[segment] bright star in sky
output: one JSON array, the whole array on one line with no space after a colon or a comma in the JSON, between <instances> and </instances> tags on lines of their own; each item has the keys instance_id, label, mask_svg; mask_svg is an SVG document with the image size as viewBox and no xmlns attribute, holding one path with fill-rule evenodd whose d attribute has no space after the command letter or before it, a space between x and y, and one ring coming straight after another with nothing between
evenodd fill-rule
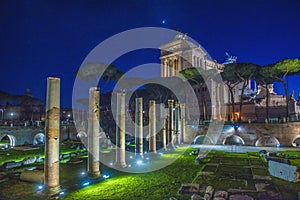
<instances>
[{"instance_id":1,"label":"bright star in sky","mask_svg":"<svg viewBox=\"0 0 300 200\"><path fill-rule=\"evenodd\" d=\"M165 24L166 22L166 20L162 20L162 24Z\"/></svg>"}]
</instances>

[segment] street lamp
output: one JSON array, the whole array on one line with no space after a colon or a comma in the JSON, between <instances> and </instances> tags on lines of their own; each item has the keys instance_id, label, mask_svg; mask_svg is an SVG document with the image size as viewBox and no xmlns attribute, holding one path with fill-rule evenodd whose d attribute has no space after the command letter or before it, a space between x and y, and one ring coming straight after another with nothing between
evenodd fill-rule
<instances>
[{"instance_id":1,"label":"street lamp","mask_svg":"<svg viewBox=\"0 0 300 200\"><path fill-rule=\"evenodd\" d=\"M11 127L13 127L13 119L14 113L10 113L11 119Z\"/></svg>"},{"instance_id":2,"label":"street lamp","mask_svg":"<svg viewBox=\"0 0 300 200\"><path fill-rule=\"evenodd\" d=\"M67 116L67 128L68 140L71 140L70 133L70 126L69 128L70 124L70 119L71 115L69 113Z\"/></svg>"}]
</instances>

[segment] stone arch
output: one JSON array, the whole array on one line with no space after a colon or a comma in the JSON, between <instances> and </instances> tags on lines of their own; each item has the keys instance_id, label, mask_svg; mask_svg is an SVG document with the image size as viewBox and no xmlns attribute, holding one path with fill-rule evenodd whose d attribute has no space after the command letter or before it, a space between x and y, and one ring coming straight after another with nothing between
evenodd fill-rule
<instances>
[{"instance_id":1,"label":"stone arch","mask_svg":"<svg viewBox=\"0 0 300 200\"><path fill-rule=\"evenodd\" d=\"M87 133L83 131L79 131L76 136L78 138L83 139L81 138L86 138L87 137Z\"/></svg>"},{"instance_id":2,"label":"stone arch","mask_svg":"<svg viewBox=\"0 0 300 200\"><path fill-rule=\"evenodd\" d=\"M33 141L33 145L44 144L45 144L45 134L43 133L37 133L34 137Z\"/></svg>"},{"instance_id":3,"label":"stone arch","mask_svg":"<svg viewBox=\"0 0 300 200\"><path fill-rule=\"evenodd\" d=\"M292 142L292 146L296 147L300 147L300 136L299 136L295 138L294 138Z\"/></svg>"},{"instance_id":4,"label":"stone arch","mask_svg":"<svg viewBox=\"0 0 300 200\"><path fill-rule=\"evenodd\" d=\"M256 141L255 146L276 146L274 147L280 146L280 143L277 138L273 136L268 135L266 136L261 137Z\"/></svg>"},{"instance_id":5,"label":"stone arch","mask_svg":"<svg viewBox=\"0 0 300 200\"><path fill-rule=\"evenodd\" d=\"M15 136L11 135L7 135L9 134L2 136L2 138L0 140L2 142L8 142L11 148L15 147L16 143L16 139Z\"/></svg>"},{"instance_id":6,"label":"stone arch","mask_svg":"<svg viewBox=\"0 0 300 200\"><path fill-rule=\"evenodd\" d=\"M225 145L244 145L245 143L243 139L239 136L235 135L229 135L231 136L226 136L228 137L224 138L223 143Z\"/></svg>"},{"instance_id":7,"label":"stone arch","mask_svg":"<svg viewBox=\"0 0 300 200\"><path fill-rule=\"evenodd\" d=\"M209 145L214 144L213 141L209 136L205 135L198 135L194 138L193 143L194 144L204 144Z\"/></svg>"}]
</instances>

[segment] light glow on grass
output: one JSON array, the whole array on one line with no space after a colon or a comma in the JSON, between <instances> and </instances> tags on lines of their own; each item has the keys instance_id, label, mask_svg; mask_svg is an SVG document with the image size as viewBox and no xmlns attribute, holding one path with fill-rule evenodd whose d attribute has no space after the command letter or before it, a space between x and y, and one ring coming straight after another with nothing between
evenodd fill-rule
<instances>
[{"instance_id":1,"label":"light glow on grass","mask_svg":"<svg viewBox=\"0 0 300 200\"><path fill-rule=\"evenodd\" d=\"M83 186L87 186L91 183L89 182L85 182L81 185Z\"/></svg>"},{"instance_id":2,"label":"light glow on grass","mask_svg":"<svg viewBox=\"0 0 300 200\"><path fill-rule=\"evenodd\" d=\"M39 185L37 188L38 190L42 190L43 189L43 185Z\"/></svg>"},{"instance_id":3,"label":"light glow on grass","mask_svg":"<svg viewBox=\"0 0 300 200\"><path fill-rule=\"evenodd\" d=\"M143 163L143 161L141 160L137 160L136 163L138 165L142 165Z\"/></svg>"},{"instance_id":4,"label":"light glow on grass","mask_svg":"<svg viewBox=\"0 0 300 200\"><path fill-rule=\"evenodd\" d=\"M106 179L110 178L110 176L105 174L102 176L105 180Z\"/></svg>"}]
</instances>

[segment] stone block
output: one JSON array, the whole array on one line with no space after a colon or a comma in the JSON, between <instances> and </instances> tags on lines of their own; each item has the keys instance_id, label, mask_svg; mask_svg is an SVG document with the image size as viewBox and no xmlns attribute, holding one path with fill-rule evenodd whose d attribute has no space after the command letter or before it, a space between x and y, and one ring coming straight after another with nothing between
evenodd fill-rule
<instances>
[{"instance_id":1,"label":"stone block","mask_svg":"<svg viewBox=\"0 0 300 200\"><path fill-rule=\"evenodd\" d=\"M282 163L277 162L270 160L268 163L269 167L268 170L271 175L282 179L287 181L294 182L298 182L300 178L300 173L299 169L295 166Z\"/></svg>"},{"instance_id":2,"label":"stone block","mask_svg":"<svg viewBox=\"0 0 300 200\"><path fill-rule=\"evenodd\" d=\"M29 182L38 183L44 183L44 173L43 171L35 170L26 170L22 172L20 176L20 180Z\"/></svg>"},{"instance_id":3,"label":"stone block","mask_svg":"<svg viewBox=\"0 0 300 200\"><path fill-rule=\"evenodd\" d=\"M27 165L32 164L36 162L36 158L34 157L30 157L32 158L27 158L22 161L23 166L24 165Z\"/></svg>"},{"instance_id":4,"label":"stone block","mask_svg":"<svg viewBox=\"0 0 300 200\"><path fill-rule=\"evenodd\" d=\"M3 166L7 169L13 168L16 167L22 166L22 162L7 162L6 164L5 162Z\"/></svg>"},{"instance_id":5,"label":"stone block","mask_svg":"<svg viewBox=\"0 0 300 200\"><path fill-rule=\"evenodd\" d=\"M188 183L186 184L182 184L181 188L179 190L179 194L190 194L190 195L194 194L198 194L199 192L199 184L196 184Z\"/></svg>"},{"instance_id":6,"label":"stone block","mask_svg":"<svg viewBox=\"0 0 300 200\"><path fill-rule=\"evenodd\" d=\"M214 194L214 199L219 197L222 198L227 199L228 197L228 192L226 191L216 191Z\"/></svg>"},{"instance_id":7,"label":"stone block","mask_svg":"<svg viewBox=\"0 0 300 200\"><path fill-rule=\"evenodd\" d=\"M250 196L246 195L234 194L235 195L230 195L229 200L254 200L254 198Z\"/></svg>"},{"instance_id":8,"label":"stone block","mask_svg":"<svg viewBox=\"0 0 300 200\"><path fill-rule=\"evenodd\" d=\"M212 199L214 191L214 188L211 186L207 186L206 191L205 193L209 195L210 197L210 199Z\"/></svg>"},{"instance_id":9,"label":"stone block","mask_svg":"<svg viewBox=\"0 0 300 200\"><path fill-rule=\"evenodd\" d=\"M205 194L204 197L205 200L211 200L212 199L210 195L209 194Z\"/></svg>"},{"instance_id":10,"label":"stone block","mask_svg":"<svg viewBox=\"0 0 300 200\"><path fill-rule=\"evenodd\" d=\"M206 200L204 198L197 194L193 194L191 197L191 200Z\"/></svg>"}]
</instances>

